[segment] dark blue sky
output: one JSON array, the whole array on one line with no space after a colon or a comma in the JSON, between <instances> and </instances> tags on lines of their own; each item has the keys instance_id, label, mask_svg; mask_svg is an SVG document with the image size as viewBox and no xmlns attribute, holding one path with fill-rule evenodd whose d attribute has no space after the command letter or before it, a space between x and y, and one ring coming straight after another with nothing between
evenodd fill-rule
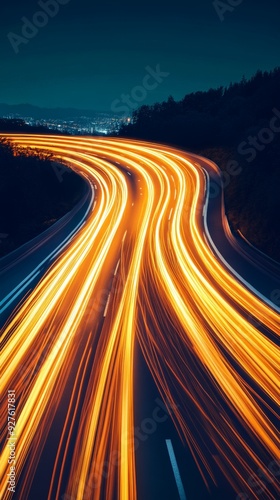
<instances>
[{"instance_id":1,"label":"dark blue sky","mask_svg":"<svg viewBox=\"0 0 280 500\"><path fill-rule=\"evenodd\" d=\"M142 86L147 65L154 69L158 63L162 71L170 74L155 86L150 78L147 94L140 104L164 100L171 94L178 100L191 91L202 90L240 80L243 74L249 78L257 69L268 70L280 64L280 39L279 20L280 8L278 0L261 1L241 0L237 6L225 12L223 22L219 17L211 0L182 1L144 0L137 4L124 0L119 1L107 0L98 3L94 0L53 0L63 2L55 16L36 17L42 9L36 0L8 0L1 8L0 34L1 54L0 102L13 104L26 103L51 107L74 107L110 111L113 101L121 101L122 94L131 95L135 86ZM32 20L34 14L36 20L46 25L29 34L30 38L14 38L22 35L23 24L22 17ZM237 0L226 0L220 4L238 4Z\"/></svg>"}]
</instances>

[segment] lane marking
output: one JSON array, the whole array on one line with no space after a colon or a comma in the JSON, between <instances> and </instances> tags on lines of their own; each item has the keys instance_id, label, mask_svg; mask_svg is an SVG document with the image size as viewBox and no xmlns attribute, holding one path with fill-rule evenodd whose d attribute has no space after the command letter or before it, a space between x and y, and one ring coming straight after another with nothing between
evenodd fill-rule
<instances>
[{"instance_id":1,"label":"lane marking","mask_svg":"<svg viewBox=\"0 0 280 500\"><path fill-rule=\"evenodd\" d=\"M168 220L170 220L172 215L173 210L173 206L170 211L170 212Z\"/></svg>"},{"instance_id":2,"label":"lane marking","mask_svg":"<svg viewBox=\"0 0 280 500\"><path fill-rule=\"evenodd\" d=\"M120 259L119 259L115 269L114 276L116 276L119 266L120 262Z\"/></svg>"},{"instance_id":3,"label":"lane marking","mask_svg":"<svg viewBox=\"0 0 280 500\"><path fill-rule=\"evenodd\" d=\"M109 293L106 304L103 317L105 318L106 317L109 305L111 293Z\"/></svg>"},{"instance_id":4,"label":"lane marking","mask_svg":"<svg viewBox=\"0 0 280 500\"><path fill-rule=\"evenodd\" d=\"M180 473L175 455L172 443L170 439L166 439L167 450L168 450L170 460L178 491L180 500L187 500L185 492Z\"/></svg>"},{"instance_id":5,"label":"lane marking","mask_svg":"<svg viewBox=\"0 0 280 500\"><path fill-rule=\"evenodd\" d=\"M40 273L40 271L36 272L38 273L33 274L29 280L28 280L24 286L25 287L20 288L16 294L14 295L13 296L0 311L0 315L1 314L6 310L8 306L12 304L12 303L21 293L24 289L28 287L28 285L32 283L32 282Z\"/></svg>"},{"instance_id":6,"label":"lane marking","mask_svg":"<svg viewBox=\"0 0 280 500\"><path fill-rule=\"evenodd\" d=\"M20 282L17 286L0 301L0 306L2 306L13 294L17 292L17 290L23 286L28 280L30 281L36 273L36 270L34 270ZM0 309L0 314L2 311L2 309ZM27 285L28 284L24 285L27 286Z\"/></svg>"},{"instance_id":7,"label":"lane marking","mask_svg":"<svg viewBox=\"0 0 280 500\"><path fill-rule=\"evenodd\" d=\"M210 176L207 170L203 169L205 173L207 180L207 193L205 205L205 216L203 220L204 222L204 228L206 237L206 241L208 241L210 247L214 253L220 260L224 265L237 279L240 282L256 296L271 307L271 308L277 312L279 312L280 308L253 286L234 269L223 256L215 244L210 234L207 218L208 209L210 197Z\"/></svg>"}]
</instances>

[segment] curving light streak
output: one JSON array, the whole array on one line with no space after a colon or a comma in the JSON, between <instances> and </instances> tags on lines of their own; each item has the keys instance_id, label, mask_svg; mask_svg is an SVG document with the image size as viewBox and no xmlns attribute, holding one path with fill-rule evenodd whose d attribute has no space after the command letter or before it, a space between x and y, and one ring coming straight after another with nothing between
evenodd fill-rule
<instances>
[{"instance_id":1,"label":"curving light streak","mask_svg":"<svg viewBox=\"0 0 280 500\"><path fill-rule=\"evenodd\" d=\"M273 495L266 486L273 478L267 464L278 456L276 429L272 422L279 397L277 383L278 354L273 336L279 335L279 314L236 280L212 252L206 239L203 218L205 183L204 171L189 155L160 145L128 141L47 136L17 135L9 138L17 145L50 151L88 179L95 191L95 203L86 222L6 325L3 333L2 378L3 392L13 387L17 394L17 473L22 479L22 498L27 498L45 442L52 435L56 452L48 499L59 499L64 492L74 499L137 499L135 460L132 440L134 424L134 348L136 336L161 394L175 404L180 402L173 415L175 424L183 440L188 443L206 482L215 481L211 463L214 459L236 491L244 490L257 499L255 491L247 482L248 476L260 468L265 478L263 498L272 499ZM6 478L8 450L5 446L1 468L1 498L8 499ZM6 439L6 407L1 409L2 439ZM261 322L263 328L259 330L249 321L248 315ZM217 169L212 163L203 160L209 169Z\"/></svg>"}]
</instances>

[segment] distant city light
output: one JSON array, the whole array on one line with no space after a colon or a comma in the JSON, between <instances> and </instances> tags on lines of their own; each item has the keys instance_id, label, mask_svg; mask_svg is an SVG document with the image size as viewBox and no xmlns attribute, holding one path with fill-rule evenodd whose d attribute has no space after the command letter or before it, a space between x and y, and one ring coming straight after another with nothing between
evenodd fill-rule
<instances>
[{"instance_id":1,"label":"distant city light","mask_svg":"<svg viewBox=\"0 0 280 500\"><path fill-rule=\"evenodd\" d=\"M117 133L125 122L127 123L131 122L131 118L123 119L113 114L105 113L97 113L94 117L83 116L77 117L72 117L68 119L46 118L36 119L31 116L22 116L18 114L10 114L7 116L2 116L2 118L15 119L22 119L27 125L34 126L41 126L46 127L51 130L58 130L61 132L68 133L72 135L78 134L82 135L84 134L95 135L102 134L107 135Z\"/></svg>"}]
</instances>

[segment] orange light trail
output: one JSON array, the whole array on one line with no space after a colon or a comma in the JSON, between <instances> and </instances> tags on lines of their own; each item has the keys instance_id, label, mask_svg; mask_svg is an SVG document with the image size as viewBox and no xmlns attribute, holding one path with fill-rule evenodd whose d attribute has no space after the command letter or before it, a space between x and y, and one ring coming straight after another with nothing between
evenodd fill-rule
<instances>
[{"instance_id":1,"label":"orange light trail","mask_svg":"<svg viewBox=\"0 0 280 500\"><path fill-rule=\"evenodd\" d=\"M95 199L87 220L7 323L3 331L2 374L2 393L14 388L17 395L17 475L24 474L22 498L27 498L45 442L52 434L56 451L48 499L59 499L65 492L74 499L111 499L132 500L137 498L137 479L134 448L131 440L134 430L134 407L135 341L139 342L146 361L161 395L177 406L172 417L183 442L188 444L206 483L215 481L211 463L215 461L236 491L247 491L254 498L258 498L247 480L258 469L267 479L263 498L274 499L267 486L273 479L268 463L279 458L276 428L272 421L279 401L278 378L279 354L276 343L280 328L278 312L237 280L214 254L205 236L204 212L206 177L201 163L210 170L218 171L212 162L161 145L113 139L101 139L48 136L18 135L7 137L16 145L48 151L86 178L90 184ZM1 499L12 498L7 489L8 449L6 445L1 464ZM6 438L6 408L1 407L2 443ZM269 336L249 322L249 314L269 331ZM67 491L63 487L71 448L71 463ZM205 434L216 451L205 443ZM102 474L105 464L108 469L106 476ZM238 421L238 430L233 424L233 418ZM52 429L59 429L59 437Z\"/></svg>"}]
</instances>

